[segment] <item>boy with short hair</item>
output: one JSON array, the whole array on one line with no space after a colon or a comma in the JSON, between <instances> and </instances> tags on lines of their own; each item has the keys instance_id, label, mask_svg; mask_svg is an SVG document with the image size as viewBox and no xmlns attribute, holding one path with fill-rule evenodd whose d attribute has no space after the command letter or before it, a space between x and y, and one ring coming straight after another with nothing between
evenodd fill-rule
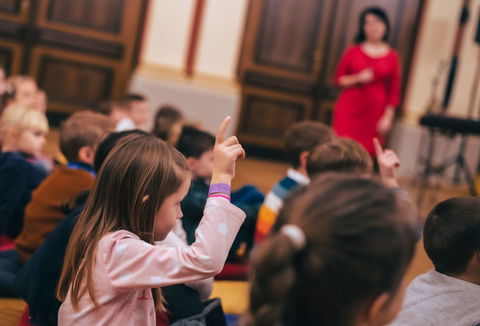
<instances>
[{"instance_id":1,"label":"boy with short hair","mask_svg":"<svg viewBox=\"0 0 480 326\"><path fill-rule=\"evenodd\" d=\"M312 149L319 145L330 141L334 136L332 130L326 125L320 122L308 121L303 121L295 124L286 132L284 140L285 150L290 160L292 167L288 169L287 174L284 178L277 183L267 195L264 203L260 208L257 221L255 233L255 242L259 242L266 238L275 222L278 213L283 205L283 201L294 189L300 185L305 185L309 183L309 179L307 173L307 159Z\"/></svg>"},{"instance_id":2,"label":"boy with short hair","mask_svg":"<svg viewBox=\"0 0 480 326\"><path fill-rule=\"evenodd\" d=\"M64 217L64 213L62 209L63 204L73 201L82 192L90 189L93 183L94 174L93 165L96 148L105 135L113 130L111 124L105 116L89 111L84 111L75 113L63 123L60 132L60 149L68 161L68 165L57 169L41 183L39 187L33 192L31 201L26 207L24 217L24 225L22 231L15 241L16 246L15 250L5 252L0 254L0 295L16 296L16 292L13 286L13 281L20 268L43 242L48 235Z\"/></svg>"},{"instance_id":3,"label":"boy with short hair","mask_svg":"<svg viewBox=\"0 0 480 326\"><path fill-rule=\"evenodd\" d=\"M215 142L215 137L207 132L203 131L190 126L184 126L176 148L186 157L186 160L192 174L192 182L188 193L181 204L183 214L182 223L183 229L185 230L188 244L195 242L195 231L199 224L203 216L203 212L208 195L209 185L207 181L210 180L213 169L213 149ZM253 246L253 235L255 223L259 208L264 198L255 186L247 185L238 190L231 193L231 199L232 203L244 211L247 217L238 234L232 246L226 262L233 262L238 258L237 251L242 243L246 245L244 254Z\"/></svg>"},{"instance_id":4,"label":"boy with short hair","mask_svg":"<svg viewBox=\"0 0 480 326\"><path fill-rule=\"evenodd\" d=\"M451 198L436 205L427 217L424 228L424 246L427 254L434 264L435 269L419 276L408 286L402 310L395 321L391 325L398 326L403 325L416 326L459 325L480 325L480 310L478 305L480 296L480 199L476 197Z\"/></svg>"},{"instance_id":5,"label":"boy with short hair","mask_svg":"<svg viewBox=\"0 0 480 326\"><path fill-rule=\"evenodd\" d=\"M336 138L328 142L314 148L308 158L306 167L309 178L311 179L320 174L328 172L349 173L360 175L371 175L373 172L373 164L372 159L368 153L361 144L350 138Z\"/></svg>"}]
</instances>

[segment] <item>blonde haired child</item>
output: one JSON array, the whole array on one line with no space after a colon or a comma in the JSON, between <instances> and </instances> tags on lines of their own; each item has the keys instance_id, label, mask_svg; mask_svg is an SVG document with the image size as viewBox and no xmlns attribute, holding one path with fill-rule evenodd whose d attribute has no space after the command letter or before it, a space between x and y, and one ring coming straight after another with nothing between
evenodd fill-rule
<instances>
[{"instance_id":1,"label":"blonde haired child","mask_svg":"<svg viewBox=\"0 0 480 326\"><path fill-rule=\"evenodd\" d=\"M40 154L45 143L45 137L48 131L48 122L44 114L35 110L29 109L22 105L17 104L5 111L0 120L0 142L1 146L0 161L0 234L14 239L20 231L23 224L23 218L24 208L30 200L32 192L46 176L45 171L31 162L35 156Z\"/></svg>"}]
</instances>

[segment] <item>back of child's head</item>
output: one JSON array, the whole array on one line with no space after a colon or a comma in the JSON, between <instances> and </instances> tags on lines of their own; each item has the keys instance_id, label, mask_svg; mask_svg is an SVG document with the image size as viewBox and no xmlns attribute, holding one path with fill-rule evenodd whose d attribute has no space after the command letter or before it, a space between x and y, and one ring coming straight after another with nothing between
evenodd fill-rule
<instances>
[{"instance_id":1,"label":"back of child's head","mask_svg":"<svg viewBox=\"0 0 480 326\"><path fill-rule=\"evenodd\" d=\"M307 161L307 172L310 178L322 173L328 172L351 173L359 175L367 175L372 173L373 169L373 163L370 156L363 146L354 140L347 138L335 138L328 142L318 146L313 149L310 154Z\"/></svg>"},{"instance_id":2,"label":"back of child's head","mask_svg":"<svg viewBox=\"0 0 480 326\"><path fill-rule=\"evenodd\" d=\"M158 109L155 117L154 124L153 128L151 133L155 136L163 140L168 142L173 145L175 145L174 141L173 144L171 138L176 136L178 141L178 135L171 135L177 131L173 130L177 125L181 128L180 124L183 119L182 113L176 108L172 106L168 105L164 105Z\"/></svg>"},{"instance_id":3,"label":"back of child's head","mask_svg":"<svg viewBox=\"0 0 480 326\"><path fill-rule=\"evenodd\" d=\"M45 114L37 110L31 109L22 104L15 103L8 106L8 107L2 115L0 121L0 143L3 143L8 133L14 133L19 134L26 130L30 130L39 131L45 134L48 133L49 126L48 125L48 121Z\"/></svg>"},{"instance_id":4,"label":"back of child's head","mask_svg":"<svg viewBox=\"0 0 480 326\"><path fill-rule=\"evenodd\" d=\"M110 152L112 150L119 140L129 135L135 134L146 135L147 133L143 131L139 130L127 130L129 131L113 132L111 133L104 138L99 145L95 153L94 164L93 166L96 173L98 173L104 161ZM86 202L90 189L82 192L72 201L67 202L63 205L62 209L66 215L67 214L70 213L73 209Z\"/></svg>"},{"instance_id":5,"label":"back of child's head","mask_svg":"<svg viewBox=\"0 0 480 326\"><path fill-rule=\"evenodd\" d=\"M178 191L188 174L188 169L184 157L174 148L165 142L151 135L139 133L126 136L118 142L102 164L84 208L76 224L69 242L65 258L65 262L57 293L60 300L64 300L70 286L73 307L78 308L78 298L84 285L95 303L93 284L93 267L96 248L101 238L107 233L119 230L127 230L137 235L141 239L153 245L155 240L154 229L155 218L162 204L167 197ZM160 304L158 289L153 289L156 304Z\"/></svg>"},{"instance_id":6,"label":"back of child's head","mask_svg":"<svg viewBox=\"0 0 480 326\"><path fill-rule=\"evenodd\" d=\"M99 145L96 151L94 161L94 168L97 173L106 158L118 141L129 135L147 135L147 133L141 130L135 129L136 130L131 130L111 133L105 137Z\"/></svg>"},{"instance_id":7,"label":"back of child's head","mask_svg":"<svg viewBox=\"0 0 480 326\"><path fill-rule=\"evenodd\" d=\"M427 254L432 261L437 271L441 273L453 276L458 276L465 272L473 256L480 251L480 198L476 197L467 197L463 198L452 198L444 201L436 205L429 214L426 220L423 233L424 239L424 246Z\"/></svg>"},{"instance_id":8,"label":"back of child's head","mask_svg":"<svg viewBox=\"0 0 480 326\"><path fill-rule=\"evenodd\" d=\"M314 147L329 141L333 138L333 133L330 127L322 123L313 121L303 121L295 124L286 132L284 139L285 150L294 168L298 168L300 165L300 154L303 152L310 152Z\"/></svg>"},{"instance_id":9,"label":"back of child's head","mask_svg":"<svg viewBox=\"0 0 480 326\"><path fill-rule=\"evenodd\" d=\"M61 125L59 140L60 144L60 149L69 162L76 162L79 158L78 156L79 152L82 147L89 147L94 150L105 135L114 130L112 124L107 117L99 113L95 113L91 111L81 111L73 114L65 121Z\"/></svg>"},{"instance_id":10,"label":"back of child's head","mask_svg":"<svg viewBox=\"0 0 480 326\"><path fill-rule=\"evenodd\" d=\"M253 254L253 280L251 288L249 313L246 317L247 325L336 325L353 326L360 316L367 315L376 299L388 300L388 304L402 299L400 288L404 274L413 254L415 245L415 232L407 217L415 211L391 190L373 180L352 176L327 174L315 180L290 203L294 207L285 207L289 212L284 226L276 233L271 235ZM380 324L387 324L394 316L384 316Z\"/></svg>"},{"instance_id":11,"label":"back of child's head","mask_svg":"<svg viewBox=\"0 0 480 326\"><path fill-rule=\"evenodd\" d=\"M207 132L203 131L191 126L184 126L183 128L177 144L177 149L187 158L193 157L198 159L206 152L213 149L215 142L215 137L211 134Z\"/></svg>"}]
</instances>

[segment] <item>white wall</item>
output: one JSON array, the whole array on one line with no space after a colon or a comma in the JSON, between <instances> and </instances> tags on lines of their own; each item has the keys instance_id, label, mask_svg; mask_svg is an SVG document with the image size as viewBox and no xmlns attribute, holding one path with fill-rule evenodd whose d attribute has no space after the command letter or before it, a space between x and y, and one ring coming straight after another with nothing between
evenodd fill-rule
<instances>
[{"instance_id":1,"label":"white wall","mask_svg":"<svg viewBox=\"0 0 480 326\"><path fill-rule=\"evenodd\" d=\"M199 36L194 69L195 74L207 75L232 81L235 79L235 74L242 37L248 0L207 0L203 13ZM144 65L154 65L183 71L190 38L191 26L196 0L152 0L149 12L143 48L140 61Z\"/></svg>"},{"instance_id":2,"label":"white wall","mask_svg":"<svg viewBox=\"0 0 480 326\"><path fill-rule=\"evenodd\" d=\"M177 69L182 69L185 61L185 54L187 50L191 24L191 19L194 7L194 0L152 0L150 4L143 44L143 49L141 54L140 63L145 64L162 65Z\"/></svg>"},{"instance_id":3,"label":"white wall","mask_svg":"<svg viewBox=\"0 0 480 326\"><path fill-rule=\"evenodd\" d=\"M412 122L418 121L418 117L425 112L429 103L432 90L432 82L442 61L445 65L442 71L439 85L436 94L438 105L442 103L446 84L447 76L450 66L450 60L452 53L462 5L462 1L442 0L428 0L418 37L410 77L405 96L404 107L406 114L406 119ZM480 0L472 0L470 8L470 14L466 31L461 48L460 58L452 95L449 104L448 113L462 116L466 115L476 62L479 49L473 40L477 25Z\"/></svg>"},{"instance_id":4,"label":"white wall","mask_svg":"<svg viewBox=\"0 0 480 326\"><path fill-rule=\"evenodd\" d=\"M198 51L196 69L199 74L213 75L227 79L234 79L241 45L248 2L247 0L207 0L206 10L200 36L200 45Z\"/></svg>"}]
</instances>

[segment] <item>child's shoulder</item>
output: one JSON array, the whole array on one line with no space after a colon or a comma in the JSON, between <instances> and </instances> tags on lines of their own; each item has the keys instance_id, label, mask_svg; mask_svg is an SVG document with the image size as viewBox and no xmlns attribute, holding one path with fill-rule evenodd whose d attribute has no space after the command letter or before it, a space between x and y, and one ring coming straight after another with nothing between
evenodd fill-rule
<instances>
[{"instance_id":1,"label":"child's shoulder","mask_svg":"<svg viewBox=\"0 0 480 326\"><path fill-rule=\"evenodd\" d=\"M125 230L119 230L111 232L110 232L104 235L101 239L102 242L107 241L115 241L125 239L133 239L140 240L139 236L135 234L132 232Z\"/></svg>"},{"instance_id":2,"label":"child's shoulder","mask_svg":"<svg viewBox=\"0 0 480 326\"><path fill-rule=\"evenodd\" d=\"M26 172L34 169L34 166L30 163L27 160L21 153L15 152L0 152L0 169L1 173L15 173L15 171L22 172Z\"/></svg>"}]
</instances>

